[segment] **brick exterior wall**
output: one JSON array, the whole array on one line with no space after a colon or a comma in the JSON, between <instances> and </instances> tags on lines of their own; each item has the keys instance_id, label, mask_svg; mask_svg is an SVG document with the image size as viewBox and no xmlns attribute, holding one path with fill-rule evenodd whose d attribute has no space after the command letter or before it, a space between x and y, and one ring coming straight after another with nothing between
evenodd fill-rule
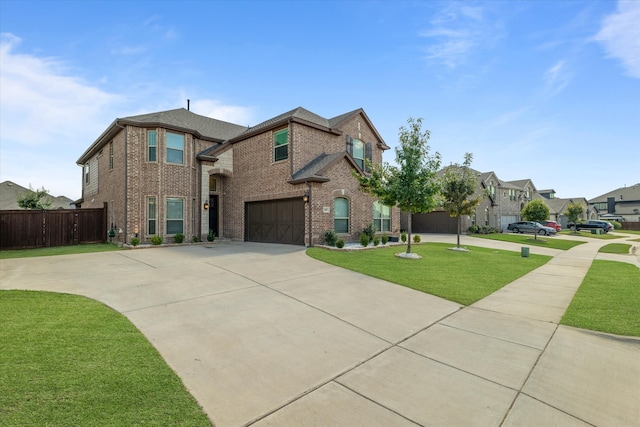
<instances>
[{"instance_id":1,"label":"brick exterior wall","mask_svg":"<svg viewBox=\"0 0 640 427\"><path fill-rule=\"evenodd\" d=\"M83 208L102 207L105 201L108 205L108 223L116 229L115 242L129 243L136 233L142 243L149 242L152 234L148 232L147 206L149 197L156 197L156 233L164 238L164 242L172 242L172 236L166 233L166 203L169 196L184 200L183 233L187 242L195 235L205 240L208 231L210 211L203 209L203 204L214 194L218 196L219 208L219 236L226 238L245 240L245 206L248 202L294 198L300 198L309 190L311 194L310 203L305 206L305 241L308 246L310 230L314 244L322 243L325 231L333 228L333 201L336 196L349 199L350 214L349 233L342 236L346 241L357 241L361 230L368 224L373 222L373 198L359 190L358 181L350 174L354 166L344 158L339 159L324 172L329 181L321 183L313 182L292 185L288 182L295 173L322 153L329 154L346 151L346 134L372 144L372 162L382 163L382 150L377 147L376 134L361 114L341 126L342 134L332 133L293 121L285 125L289 130L289 154L287 159L274 162L273 132L283 128L271 129L228 146L224 151L216 153L217 161L197 161L196 155L215 144L185 133L184 143L184 165L166 163L166 128L153 129L157 134L156 161L148 161L147 142L148 128L128 125L118 132L111 141L107 141L98 154L90 159L91 182L85 185L83 173ZM392 233L398 234L400 227L400 213L394 208L391 215ZM213 194L209 191L209 175L217 178L217 190ZM113 142L113 156L110 160L109 142ZM309 209L311 209L311 231L309 226Z\"/></svg>"}]
</instances>

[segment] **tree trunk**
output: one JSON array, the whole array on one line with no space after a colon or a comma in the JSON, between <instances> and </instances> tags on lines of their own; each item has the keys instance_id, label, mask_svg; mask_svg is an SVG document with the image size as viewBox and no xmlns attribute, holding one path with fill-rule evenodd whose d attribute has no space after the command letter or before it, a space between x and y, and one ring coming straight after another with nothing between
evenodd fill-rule
<instances>
[{"instance_id":1,"label":"tree trunk","mask_svg":"<svg viewBox=\"0 0 640 427\"><path fill-rule=\"evenodd\" d=\"M412 222L411 217L412 219L412 213L410 212L408 213L407 228L407 248L406 253L411 253L411 246L412 236L411 232L412 228Z\"/></svg>"},{"instance_id":2,"label":"tree trunk","mask_svg":"<svg viewBox=\"0 0 640 427\"><path fill-rule=\"evenodd\" d=\"M458 215L457 220L457 247L459 250L460 246L460 242L461 226L461 215Z\"/></svg>"}]
</instances>

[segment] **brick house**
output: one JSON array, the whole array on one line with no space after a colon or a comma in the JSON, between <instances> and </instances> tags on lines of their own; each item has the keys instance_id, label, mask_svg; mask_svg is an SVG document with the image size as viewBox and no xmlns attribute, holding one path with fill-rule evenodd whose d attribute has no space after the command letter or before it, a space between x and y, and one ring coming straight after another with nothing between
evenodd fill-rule
<instances>
[{"instance_id":1,"label":"brick house","mask_svg":"<svg viewBox=\"0 0 640 427\"><path fill-rule=\"evenodd\" d=\"M198 115L185 109L179 109L116 119L81 156L76 163L82 167L82 198L74 204L80 208L108 206L108 221L119 242L128 243L136 234L144 243L157 234L169 242L177 234L205 239L211 229L218 237L250 241L312 245L322 243L325 231L332 229L347 241L355 241L366 224L374 223L379 231L396 235L401 227L398 209L381 206L375 199L359 190L359 184L351 172L364 173L365 159L381 164L383 151L389 148L361 108L328 120L302 108L297 108L251 127L242 126Z\"/></svg>"}]
</instances>

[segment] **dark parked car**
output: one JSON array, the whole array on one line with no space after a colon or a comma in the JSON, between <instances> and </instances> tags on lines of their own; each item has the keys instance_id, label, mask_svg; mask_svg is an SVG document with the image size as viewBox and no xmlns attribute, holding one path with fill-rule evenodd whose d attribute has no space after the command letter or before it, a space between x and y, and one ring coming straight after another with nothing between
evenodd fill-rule
<instances>
[{"instance_id":1,"label":"dark parked car","mask_svg":"<svg viewBox=\"0 0 640 427\"><path fill-rule=\"evenodd\" d=\"M569 223L568 228L574 231L586 230L595 229L602 229L606 233L610 231L614 230L614 226L610 222L606 221L598 220L589 220L582 223Z\"/></svg>"},{"instance_id":2,"label":"dark parked car","mask_svg":"<svg viewBox=\"0 0 640 427\"><path fill-rule=\"evenodd\" d=\"M561 225L554 221L545 221L541 223L542 225L547 227L554 228L557 232L561 231Z\"/></svg>"},{"instance_id":3,"label":"dark parked car","mask_svg":"<svg viewBox=\"0 0 640 427\"><path fill-rule=\"evenodd\" d=\"M515 233L526 233L546 235L556 234L556 230L553 228L544 226L538 222L528 221L522 221L518 222L509 224L507 228Z\"/></svg>"}]
</instances>

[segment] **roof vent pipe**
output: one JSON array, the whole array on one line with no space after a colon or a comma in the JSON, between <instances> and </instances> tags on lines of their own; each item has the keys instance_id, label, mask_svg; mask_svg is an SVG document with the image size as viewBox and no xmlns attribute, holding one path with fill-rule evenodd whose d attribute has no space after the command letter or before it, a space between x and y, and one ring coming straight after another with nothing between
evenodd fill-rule
<instances>
[{"instance_id":1,"label":"roof vent pipe","mask_svg":"<svg viewBox=\"0 0 640 427\"><path fill-rule=\"evenodd\" d=\"M190 111L190 99L187 99L187 110Z\"/></svg>"}]
</instances>

